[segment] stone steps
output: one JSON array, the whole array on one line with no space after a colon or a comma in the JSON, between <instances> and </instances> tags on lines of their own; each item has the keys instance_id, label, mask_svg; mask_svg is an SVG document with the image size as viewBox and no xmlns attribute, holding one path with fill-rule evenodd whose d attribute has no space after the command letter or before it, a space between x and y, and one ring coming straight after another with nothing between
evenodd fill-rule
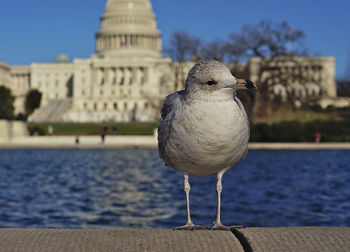
<instances>
[{"instance_id":1,"label":"stone steps","mask_svg":"<svg viewBox=\"0 0 350 252\"><path fill-rule=\"evenodd\" d=\"M74 101L70 98L66 98L68 99L62 99L52 100L48 102L48 104L36 110L35 110L33 114L29 116L28 120L29 122L42 123L44 122L47 123L62 122L64 114L69 111L72 107Z\"/></svg>"}]
</instances>

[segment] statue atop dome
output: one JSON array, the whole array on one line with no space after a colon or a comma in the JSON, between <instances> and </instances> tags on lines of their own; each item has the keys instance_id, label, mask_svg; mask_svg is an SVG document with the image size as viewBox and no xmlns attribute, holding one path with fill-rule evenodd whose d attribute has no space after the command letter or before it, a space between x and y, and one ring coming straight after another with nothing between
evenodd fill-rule
<instances>
[{"instance_id":1,"label":"statue atop dome","mask_svg":"<svg viewBox=\"0 0 350 252\"><path fill-rule=\"evenodd\" d=\"M106 11L111 11L123 9L127 9L126 8L130 10L133 9L137 9L148 10L152 11L152 7L150 1L148 0L108 0L106 6Z\"/></svg>"}]
</instances>

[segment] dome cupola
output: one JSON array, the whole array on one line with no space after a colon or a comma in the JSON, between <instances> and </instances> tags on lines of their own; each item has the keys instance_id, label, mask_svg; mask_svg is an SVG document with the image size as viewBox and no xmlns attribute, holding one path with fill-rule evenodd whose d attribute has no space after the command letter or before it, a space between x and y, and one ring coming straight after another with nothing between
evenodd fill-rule
<instances>
[{"instance_id":1,"label":"dome cupola","mask_svg":"<svg viewBox=\"0 0 350 252\"><path fill-rule=\"evenodd\" d=\"M101 29L96 34L96 50L97 54L103 56L138 55L161 56L161 34L156 25L156 18L149 0L107 0L106 9L101 18Z\"/></svg>"}]
</instances>

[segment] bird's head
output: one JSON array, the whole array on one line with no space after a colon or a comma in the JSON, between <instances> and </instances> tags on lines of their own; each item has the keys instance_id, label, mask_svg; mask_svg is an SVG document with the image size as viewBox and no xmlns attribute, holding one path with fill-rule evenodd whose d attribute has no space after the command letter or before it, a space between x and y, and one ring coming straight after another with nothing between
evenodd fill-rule
<instances>
[{"instance_id":1,"label":"bird's head","mask_svg":"<svg viewBox=\"0 0 350 252\"><path fill-rule=\"evenodd\" d=\"M238 79L232 75L229 68L224 64L218 61L212 60L206 60L196 64L190 71L187 78L186 83L185 89L187 94L191 96L199 96L203 95L208 96L227 95L232 97L232 93L239 89L256 89L254 83L248 80Z\"/></svg>"}]
</instances>

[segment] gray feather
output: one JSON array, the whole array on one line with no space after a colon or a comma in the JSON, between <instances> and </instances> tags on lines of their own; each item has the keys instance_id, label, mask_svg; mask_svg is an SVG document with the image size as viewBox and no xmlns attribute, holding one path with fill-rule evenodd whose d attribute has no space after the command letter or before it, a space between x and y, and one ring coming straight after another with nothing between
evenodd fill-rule
<instances>
[{"instance_id":1,"label":"gray feather","mask_svg":"<svg viewBox=\"0 0 350 252\"><path fill-rule=\"evenodd\" d=\"M158 144L159 154L161 158L163 158L163 154L164 148L163 148L167 140L170 133L171 128L170 125L176 108L181 101L184 94L184 90L180 90L182 91L175 92L167 96L162 107L161 112L161 118L162 120L159 126L158 131Z\"/></svg>"},{"instance_id":2,"label":"gray feather","mask_svg":"<svg viewBox=\"0 0 350 252\"><path fill-rule=\"evenodd\" d=\"M180 90L182 91L175 92L167 96L162 107L161 112L161 117L163 121L167 116L169 114L174 110L179 102L181 102L181 100L185 92L184 90Z\"/></svg>"}]
</instances>

